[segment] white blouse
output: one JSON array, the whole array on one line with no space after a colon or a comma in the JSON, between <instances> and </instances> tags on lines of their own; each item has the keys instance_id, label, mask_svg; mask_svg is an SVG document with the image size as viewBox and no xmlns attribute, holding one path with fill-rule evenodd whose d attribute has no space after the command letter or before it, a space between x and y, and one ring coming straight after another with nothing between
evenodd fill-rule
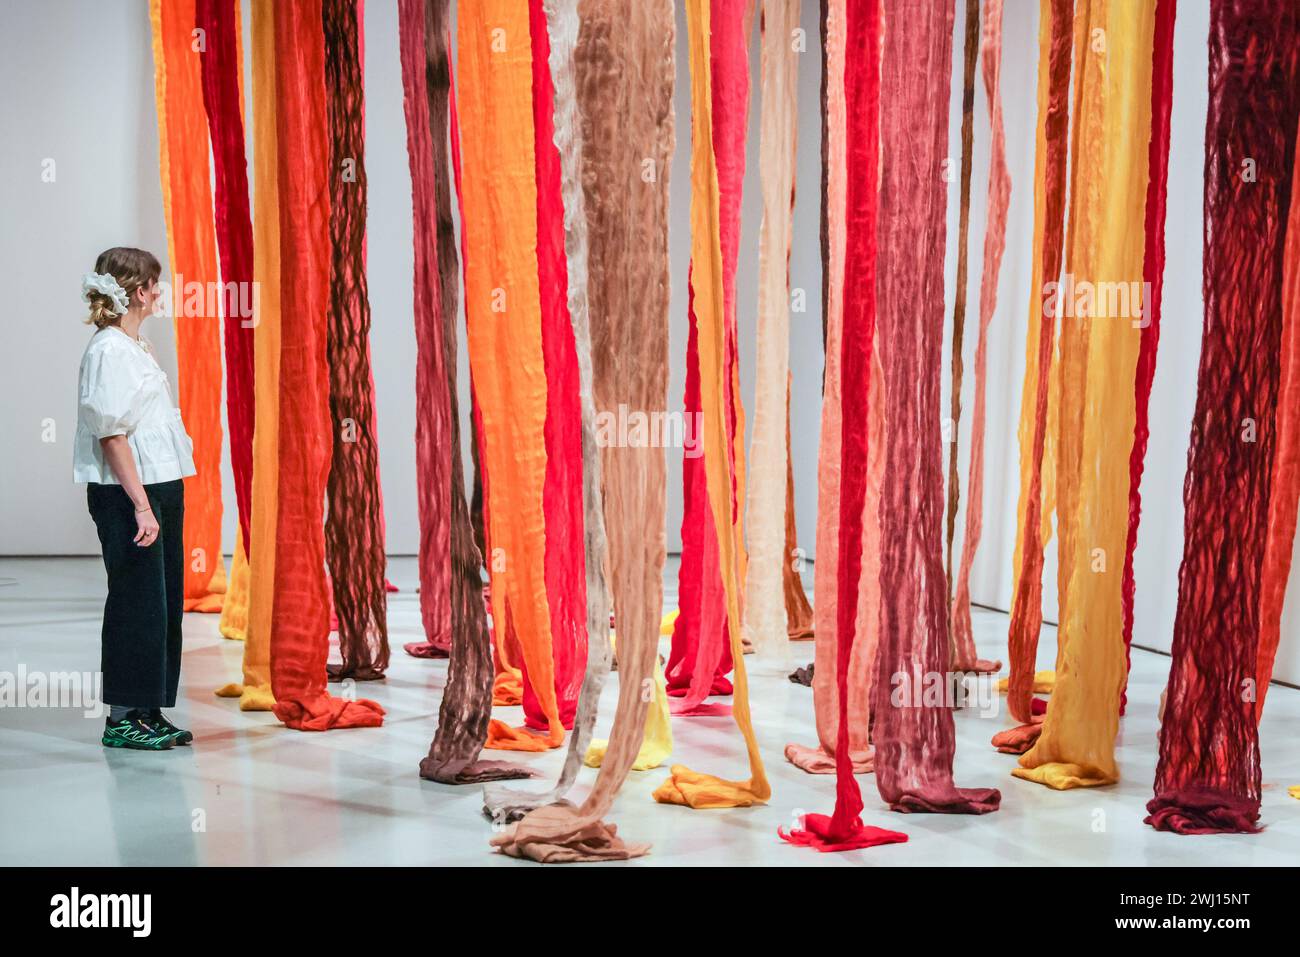
<instances>
[{"instance_id":1,"label":"white blouse","mask_svg":"<svg viewBox=\"0 0 1300 957\"><path fill-rule=\"evenodd\" d=\"M74 450L74 482L120 484L104 456L99 439L116 435L127 435L141 482L145 485L175 480L196 474L192 444L172 397L168 379L143 340L138 341L114 325L96 331L88 344L81 361L79 375L79 408Z\"/></svg>"}]
</instances>

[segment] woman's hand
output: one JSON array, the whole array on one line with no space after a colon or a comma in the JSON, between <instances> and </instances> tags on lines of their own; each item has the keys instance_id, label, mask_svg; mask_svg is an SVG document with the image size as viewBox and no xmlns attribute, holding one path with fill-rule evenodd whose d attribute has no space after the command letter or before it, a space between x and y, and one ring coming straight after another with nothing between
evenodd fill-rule
<instances>
[{"instance_id":1,"label":"woman's hand","mask_svg":"<svg viewBox=\"0 0 1300 957\"><path fill-rule=\"evenodd\" d=\"M150 507L136 513L137 527L137 533L133 540L138 545L142 547L148 547L156 541L159 533L159 524Z\"/></svg>"}]
</instances>

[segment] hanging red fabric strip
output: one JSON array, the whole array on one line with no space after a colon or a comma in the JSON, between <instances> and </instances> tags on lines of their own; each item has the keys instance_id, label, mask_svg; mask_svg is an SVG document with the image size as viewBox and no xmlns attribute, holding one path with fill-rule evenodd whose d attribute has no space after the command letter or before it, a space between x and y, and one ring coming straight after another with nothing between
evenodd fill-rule
<instances>
[{"instance_id":1,"label":"hanging red fabric strip","mask_svg":"<svg viewBox=\"0 0 1300 957\"><path fill-rule=\"evenodd\" d=\"M548 60L550 47L541 0L528 0L532 52L534 149L537 191L537 255L541 313L542 349L547 381L547 410L544 434L547 456L543 497L545 516L545 580L550 611L556 700L562 725L572 729L586 664L587 644L585 621L587 602L583 549L582 462L577 358L567 302L567 271L564 247L564 211L560 187L560 158L554 143L554 94ZM524 667L523 707L527 726L545 730L547 721Z\"/></svg>"},{"instance_id":2,"label":"hanging red fabric strip","mask_svg":"<svg viewBox=\"0 0 1300 957\"><path fill-rule=\"evenodd\" d=\"M725 598L718 562L717 535L709 505L701 431L695 424L702 421L698 336L692 276L688 275L688 334L684 416L696 439L694 454L683 455L683 516L681 530L682 551L678 572L678 615L674 622L670 653L666 669L668 695L686 699L673 707L674 714L708 713L698 705L709 695L731 695L733 687L726 675L733 669L725 609Z\"/></svg>"},{"instance_id":3,"label":"hanging red fabric strip","mask_svg":"<svg viewBox=\"0 0 1300 957\"><path fill-rule=\"evenodd\" d=\"M1206 126L1204 281L1205 322L1185 485L1185 543L1155 786L1146 821L1157 829L1187 834L1258 831L1261 773L1255 701L1242 691L1256 680L1261 582L1274 463L1283 315L1281 298L1286 225L1291 203L1300 94L1300 9L1263 0L1212 0L1209 43L1209 103Z\"/></svg>"},{"instance_id":4,"label":"hanging red fabric strip","mask_svg":"<svg viewBox=\"0 0 1300 957\"><path fill-rule=\"evenodd\" d=\"M278 110L282 320L279 469L280 475L276 541L275 590L271 643L271 674L276 716L288 726L302 730L381 725L384 711L375 701L332 698L326 691L330 596L325 574L323 503L331 449L326 348L329 264L329 192L324 50L321 0L275 6L275 31Z\"/></svg>"},{"instance_id":5,"label":"hanging red fabric strip","mask_svg":"<svg viewBox=\"0 0 1300 957\"><path fill-rule=\"evenodd\" d=\"M943 254L946 228L945 183L938 173L948 148L948 98L954 13L952 0L929 0L890 22L885 35L879 97L886 106L881 119L880 150L885 157L908 159L883 164L880 191L878 313L886 401L887 445L880 510L881 542L881 625L873 703L876 781L881 796L894 810L984 814L999 807L1000 793L993 788L959 789L952 782L955 736L951 701L933 702L922 691L935 676L947 676L950 655L943 555L942 441L938 429L943 325ZM845 326L853 309L868 309L863 285L845 282ZM860 474L866 456L844 453ZM850 244L845 266L865 257ZM841 552L854 540L844 534L842 517ZM854 470L846 468L842 480L849 489ZM850 105L850 123L861 122ZM847 733L842 712L840 738Z\"/></svg>"},{"instance_id":6,"label":"hanging red fabric strip","mask_svg":"<svg viewBox=\"0 0 1300 957\"><path fill-rule=\"evenodd\" d=\"M327 346L332 455L328 483L325 543L339 636L341 664L328 669L333 679L375 680L382 677L388 663L386 563L372 373L369 352L370 311L365 263L367 188L364 152L364 97L360 51L360 13L357 0L323 0L330 183L330 292Z\"/></svg>"},{"instance_id":7,"label":"hanging red fabric strip","mask_svg":"<svg viewBox=\"0 0 1300 957\"><path fill-rule=\"evenodd\" d=\"M862 551L869 431L868 407L876 315L876 235L878 204L876 181L880 144L880 6L875 0L847 6L844 81L847 112L847 155L846 246L841 364L842 411L841 450L841 499L838 534L836 677L838 704L838 729L835 748L836 800L833 816L806 814L797 829L778 832L784 840L824 851L851 850L908 840L903 833L863 825L860 816L863 806L850 749L849 674L856 629L859 579L862 573Z\"/></svg>"},{"instance_id":8,"label":"hanging red fabric strip","mask_svg":"<svg viewBox=\"0 0 1300 957\"><path fill-rule=\"evenodd\" d=\"M254 399L254 360L253 331L256 324L253 276L253 240L250 210L241 84L243 64L237 37L239 12L237 0L197 0L195 25L206 32L206 42L201 51L203 93L210 133L215 183L215 219L220 259L225 341L227 419L240 529L246 552L251 552L252 541L250 533Z\"/></svg>"},{"instance_id":9,"label":"hanging red fabric strip","mask_svg":"<svg viewBox=\"0 0 1300 957\"><path fill-rule=\"evenodd\" d=\"M1177 0L1157 0L1153 45L1151 101L1151 132L1148 154L1148 180L1144 221L1145 241L1143 271L1144 286L1149 291L1143 301L1142 331L1136 370L1134 441L1130 456L1129 520L1122 583L1123 637L1126 650L1126 665L1131 664L1131 656L1135 587L1133 562L1141 510L1140 488L1149 433L1149 404L1156 363L1160 331L1162 286L1165 263L1164 240L1172 95L1173 37ZM1128 666L1125 668L1125 689L1121 692L1120 713L1126 711Z\"/></svg>"}]
</instances>

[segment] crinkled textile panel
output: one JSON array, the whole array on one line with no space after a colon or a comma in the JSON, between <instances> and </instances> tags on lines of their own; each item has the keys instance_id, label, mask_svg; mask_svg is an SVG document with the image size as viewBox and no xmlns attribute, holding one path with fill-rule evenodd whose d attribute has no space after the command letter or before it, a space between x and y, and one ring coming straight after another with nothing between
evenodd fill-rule
<instances>
[{"instance_id":1,"label":"crinkled textile panel","mask_svg":"<svg viewBox=\"0 0 1300 957\"><path fill-rule=\"evenodd\" d=\"M952 610L952 670L965 672L996 673L1003 663L979 658L972 632L970 577L982 531L983 513L983 478L988 330L996 308L999 271L1005 246L1006 220L1011 185L1006 163L1000 84L1002 33L1002 0L988 0L981 41L982 74L990 115L990 162L979 308L979 324L975 358L975 391L972 418L965 524L960 561L956 577ZM954 396L959 394L959 362L954 351ZM954 414L954 447L956 435L956 418ZM950 489L950 517L953 493ZM954 397L954 413L959 410ZM954 338L954 350L959 346Z\"/></svg>"},{"instance_id":2,"label":"crinkled textile panel","mask_svg":"<svg viewBox=\"0 0 1300 957\"><path fill-rule=\"evenodd\" d=\"M1069 134L1069 100L1074 13L1072 0L1040 0L1039 69L1037 94L1038 124L1036 139L1033 260L1025 371L1018 428L1020 483L1013 567L1014 588L1008 635L1009 678L1007 703L1010 714L1021 725L995 737L994 746L1004 749L1003 734L1014 735L1016 754L1027 750L1040 729L1032 720L1032 689L1042 616L1042 577L1045 546L1051 535L1054 488L1054 444L1051 439L1056 322L1055 311L1048 308L1047 284L1059 280L1063 245Z\"/></svg>"},{"instance_id":3,"label":"crinkled textile panel","mask_svg":"<svg viewBox=\"0 0 1300 957\"><path fill-rule=\"evenodd\" d=\"M735 276L738 253L749 95L748 39L751 32L753 8L752 0L712 0L719 26L707 39L710 67L708 91L713 117L709 135L718 193L717 226L721 251L722 321L725 331L725 356L720 387L726 396L727 447L732 512L724 527L737 545L740 582L745 583L745 554L741 526L745 496L744 461L744 415L739 392ZM687 455L683 461L684 502L682 536L682 562L679 568L679 616L675 623L668 673L669 693L684 698L673 706L675 714L725 714L725 706L700 705L707 695L732 693L731 683L725 676L733 667L721 551L716 543L719 532L710 510L706 448L703 454ZM702 377L711 374L702 362L699 317L697 265L692 257L688 298L689 324L685 410L700 453L702 437L694 426L706 415Z\"/></svg>"},{"instance_id":4,"label":"crinkled textile panel","mask_svg":"<svg viewBox=\"0 0 1300 957\"><path fill-rule=\"evenodd\" d=\"M537 195L532 102L533 73L528 6L515 0L488 0L459 8L457 27L462 221L469 356L482 427L488 544L490 548L492 617L499 646L507 629L507 609L517 635L527 676L536 694L545 735L493 721L489 727L488 748L537 751L560 746L565 734L557 706L549 598L546 591L544 491L546 463L547 382L543 351L537 253Z\"/></svg>"},{"instance_id":5,"label":"crinkled textile panel","mask_svg":"<svg viewBox=\"0 0 1300 957\"><path fill-rule=\"evenodd\" d=\"M856 546L862 541L867 484L861 464L867 460L870 437L868 408L876 318L876 237L878 202L875 173L879 167L880 64L880 6L874 0L847 8L844 84L848 118L847 137L846 258L841 360L843 394L851 399L843 407L841 452L844 495L839 514L839 563L837 579L842 591L837 607L836 681L838 696L838 731L835 750L837 781L834 815L807 814L791 832L777 831L783 840L824 851L841 851L907 841L906 834L863 825L860 816L863 804L850 751L848 692L857 608L858 582L863 570L863 556Z\"/></svg>"},{"instance_id":6,"label":"crinkled textile panel","mask_svg":"<svg viewBox=\"0 0 1300 957\"><path fill-rule=\"evenodd\" d=\"M596 443L588 289L588 230L582 180L583 140L577 101L574 53L579 31L576 0L529 0L535 52L539 45L539 33L546 37L547 80L553 92L553 144L538 142L539 153L549 147L557 152L562 204L564 256L567 275L567 315L571 323L577 379L576 397L580 404L580 423L587 657L584 677L566 759L555 788L545 793L526 793L508 789L485 789L485 810L497 822L518 819L532 809L561 800L572 785L583 762L588 763L599 701L610 667L612 652L609 627L610 603L606 573L608 554L601 490L602 474L600 451ZM667 709L662 674L656 669L656 703L664 699L665 722ZM601 758L608 742L601 742Z\"/></svg>"},{"instance_id":7,"label":"crinkled textile panel","mask_svg":"<svg viewBox=\"0 0 1300 957\"><path fill-rule=\"evenodd\" d=\"M1135 417L1134 388L1141 337L1144 220L1151 113L1151 70L1156 0L1095 0L1075 6L1080 23L1087 21L1088 47L1078 50L1084 88L1079 165L1075 174L1070 255L1056 304L1060 307L1062 354L1058 520L1061 573L1056 681L1039 738L1012 774L1058 789L1113 783L1119 775L1114 756L1121 694L1127 673L1122 621L1122 561L1128 534L1129 463ZM1104 63L1094 50L1097 29L1106 36ZM1109 296L1107 283L1129 294Z\"/></svg>"},{"instance_id":8,"label":"crinkled textile panel","mask_svg":"<svg viewBox=\"0 0 1300 957\"><path fill-rule=\"evenodd\" d=\"M1151 132L1148 148L1148 180L1144 216L1145 248L1143 266L1144 289L1149 291L1144 307L1134 389L1135 399L1134 439L1129 460L1129 521L1122 582L1123 636L1126 652L1126 683L1131 654L1135 584L1133 566L1141 508L1140 488L1149 433L1149 402L1157 359L1165 253L1164 243L1172 89L1173 38L1177 0L1157 0L1152 59ZM1127 701L1126 690L1121 693L1120 714L1124 714Z\"/></svg>"},{"instance_id":9,"label":"crinkled textile panel","mask_svg":"<svg viewBox=\"0 0 1300 957\"><path fill-rule=\"evenodd\" d=\"M585 671L588 648L586 625L587 602L583 552L583 465L578 363L568 304L568 268L565 255L564 208L561 192L561 159L554 142L555 95L549 68L549 40L541 0L528 0L533 82L532 94L536 198L536 251L540 297L542 349L547 387L547 408L545 428L546 474L543 490L545 525L545 573L547 598L551 616L551 639L556 701L563 727L572 728ZM523 698L526 725L545 731L546 719L528 675L525 658Z\"/></svg>"},{"instance_id":10,"label":"crinkled textile panel","mask_svg":"<svg viewBox=\"0 0 1300 957\"><path fill-rule=\"evenodd\" d=\"M789 383L789 260L792 231L798 66L799 58L792 37L800 21L800 0L764 2L762 16L760 159L763 211L759 237L759 276L753 437L750 452L750 480L745 503L749 562L745 584L744 632L759 655L788 670L789 655L783 572L792 559L786 554L787 484L790 462L787 442Z\"/></svg>"},{"instance_id":11,"label":"crinkled textile panel","mask_svg":"<svg viewBox=\"0 0 1300 957\"><path fill-rule=\"evenodd\" d=\"M399 0L399 36L415 236L414 305L417 345L417 470L422 477L419 489L421 608L427 638L446 640L450 654L437 727L427 755L420 763L420 776L447 784L465 784L530 776L527 770L501 762L479 761L491 714L491 691L494 674L481 579L482 558L475 542L467 503L461 457L457 403L456 326L459 276L452 215L448 146L450 113L449 0ZM425 588L442 589L439 601L425 602Z\"/></svg>"},{"instance_id":12,"label":"crinkled textile panel","mask_svg":"<svg viewBox=\"0 0 1300 957\"><path fill-rule=\"evenodd\" d=\"M275 576L278 470L280 323L279 265L280 261L277 115L275 79L274 0L253 0L251 37L254 204L253 218L254 240L253 278L259 290L257 324L254 328L254 368L255 413L250 533L268 545L249 558L248 618L242 666L242 680L217 689L218 696L239 698L241 711L269 711L274 704L270 674L270 642Z\"/></svg>"},{"instance_id":13,"label":"crinkled textile panel","mask_svg":"<svg viewBox=\"0 0 1300 957\"><path fill-rule=\"evenodd\" d=\"M275 715L291 728L314 731L383 724L383 708L368 699L349 700L330 696L326 689L330 595L326 580L323 505L331 446L326 345L329 298L329 154L321 0L274 5L280 209L281 321L278 513L270 660Z\"/></svg>"},{"instance_id":14,"label":"crinkled textile panel","mask_svg":"<svg viewBox=\"0 0 1300 957\"><path fill-rule=\"evenodd\" d=\"M185 566L184 603L185 611L219 613L227 585L221 545L222 367L219 317L208 291L218 280L213 201L210 181L208 131L202 93L201 64L191 47L196 21L195 0L149 0L160 149L160 175L167 232L176 340L179 406L194 444L195 475L185 479L186 504L184 520Z\"/></svg>"},{"instance_id":15,"label":"crinkled textile panel","mask_svg":"<svg viewBox=\"0 0 1300 957\"><path fill-rule=\"evenodd\" d=\"M647 413L664 408L667 400L668 287L667 222L668 178L674 146L673 93L675 28L671 0L582 0L578 5L580 28L574 55L577 102L581 119L583 200L587 217L594 404L598 414L616 414L620 405ZM641 749L650 703L662 605L665 546L665 454L662 448L643 445L632 447L603 447L604 509L608 539L610 580L619 636L619 696L611 738L594 785L581 807L559 803L536 809L492 840L507 855L547 862L624 859L646 853L648 845L623 843L615 826L602 820ZM555 4L573 31L572 0Z\"/></svg>"},{"instance_id":16,"label":"crinkled textile panel","mask_svg":"<svg viewBox=\"0 0 1300 957\"><path fill-rule=\"evenodd\" d=\"M686 10L692 83L691 229L694 306L698 321L701 395L707 488L718 541L719 563L725 592L727 633L735 669L734 717L746 745L751 778L734 782L674 764L669 778L653 793L656 801L701 808L734 807L765 803L771 794L752 725L740 631L743 564L735 520L738 500L743 502L743 479L738 476L733 436L738 435L733 358L728 327L728 264L734 264L736 222L727 217L728 204L736 198L723 196L722 184L740 189L733 143L720 150L714 120L726 118L723 129L729 131L746 108L747 91L741 89L738 74L748 70L742 25L747 21L744 0L689 0ZM720 104L715 94L718 89L729 91ZM717 87L713 80L713 70L720 69Z\"/></svg>"},{"instance_id":17,"label":"crinkled textile panel","mask_svg":"<svg viewBox=\"0 0 1300 957\"><path fill-rule=\"evenodd\" d=\"M1292 196L1300 89L1300 9L1259 0L1213 0L1209 41L1209 103L1206 125L1204 276L1205 322L1185 485L1185 542L1168 685L1154 790L1146 821L1156 829L1186 834L1258 831L1261 774L1255 695L1247 693L1257 677L1261 586L1277 440L1276 422L1281 368L1286 231Z\"/></svg>"},{"instance_id":18,"label":"crinkled textile panel","mask_svg":"<svg viewBox=\"0 0 1300 957\"><path fill-rule=\"evenodd\" d=\"M369 343L371 321L365 259L367 184L364 156L364 95L361 58L361 8L357 0L323 0L331 200L330 213L330 270L327 350L332 449L328 486L325 539L342 662L329 670L332 679L374 680L382 677L388 665L386 563L373 385Z\"/></svg>"},{"instance_id":19,"label":"crinkled textile panel","mask_svg":"<svg viewBox=\"0 0 1300 957\"><path fill-rule=\"evenodd\" d=\"M207 112L214 170L217 234L222 285L221 306L224 323L227 417L230 435L230 456L235 485L240 530L246 550L252 547L250 532L253 430L255 413L254 362L253 234L250 213L242 95L243 59L240 38L240 16L238 0L196 0L196 25L206 33L206 42L200 54L204 103Z\"/></svg>"},{"instance_id":20,"label":"crinkled textile panel","mask_svg":"<svg viewBox=\"0 0 1300 957\"><path fill-rule=\"evenodd\" d=\"M948 145L948 98L954 13L952 0L928 0L922 4L890 4L886 10L880 86L881 114L880 151L890 162L883 164L879 202L877 304L885 398L886 454L881 493L881 594L880 633L873 701L876 783L881 797L893 810L951 813L984 813L998 809L1001 794L994 788L955 788L952 775L955 735L951 701L934 704L922 695L924 684L949 673L950 652L943 550L944 505L942 439L939 430L943 325L943 261L946 227L945 186L940 170ZM867 309L864 290L845 281L845 330L852 309ZM843 456L861 476L864 456ZM841 527L841 552L852 541ZM850 263L860 254L851 245L845 255Z\"/></svg>"},{"instance_id":21,"label":"crinkled textile panel","mask_svg":"<svg viewBox=\"0 0 1300 957\"><path fill-rule=\"evenodd\" d=\"M973 153L973 131L976 65L980 43L980 13L979 0L966 0L964 25L961 142L961 159L959 177L959 213L957 243L957 263L952 324L950 418L945 427L950 428L948 466L945 563L950 601L955 580L953 554L956 521L960 499L960 479L958 463L962 384L964 368L964 336L967 305L969 222Z\"/></svg>"}]
</instances>

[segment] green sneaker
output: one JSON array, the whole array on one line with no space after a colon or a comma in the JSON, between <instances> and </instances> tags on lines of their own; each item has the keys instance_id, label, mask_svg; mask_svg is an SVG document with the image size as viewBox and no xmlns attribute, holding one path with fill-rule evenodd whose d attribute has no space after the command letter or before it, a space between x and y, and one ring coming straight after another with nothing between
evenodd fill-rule
<instances>
[{"instance_id":1,"label":"green sneaker","mask_svg":"<svg viewBox=\"0 0 1300 957\"><path fill-rule=\"evenodd\" d=\"M158 731L170 735L176 745L190 745L193 740L193 734L188 730L182 729L176 726L167 718L163 714L160 709L152 709L146 716L147 722Z\"/></svg>"},{"instance_id":2,"label":"green sneaker","mask_svg":"<svg viewBox=\"0 0 1300 957\"><path fill-rule=\"evenodd\" d=\"M132 711L116 722L106 721L101 743L107 747L154 751L170 750L174 745L174 737L169 733L164 732L148 723L146 712Z\"/></svg>"}]
</instances>

